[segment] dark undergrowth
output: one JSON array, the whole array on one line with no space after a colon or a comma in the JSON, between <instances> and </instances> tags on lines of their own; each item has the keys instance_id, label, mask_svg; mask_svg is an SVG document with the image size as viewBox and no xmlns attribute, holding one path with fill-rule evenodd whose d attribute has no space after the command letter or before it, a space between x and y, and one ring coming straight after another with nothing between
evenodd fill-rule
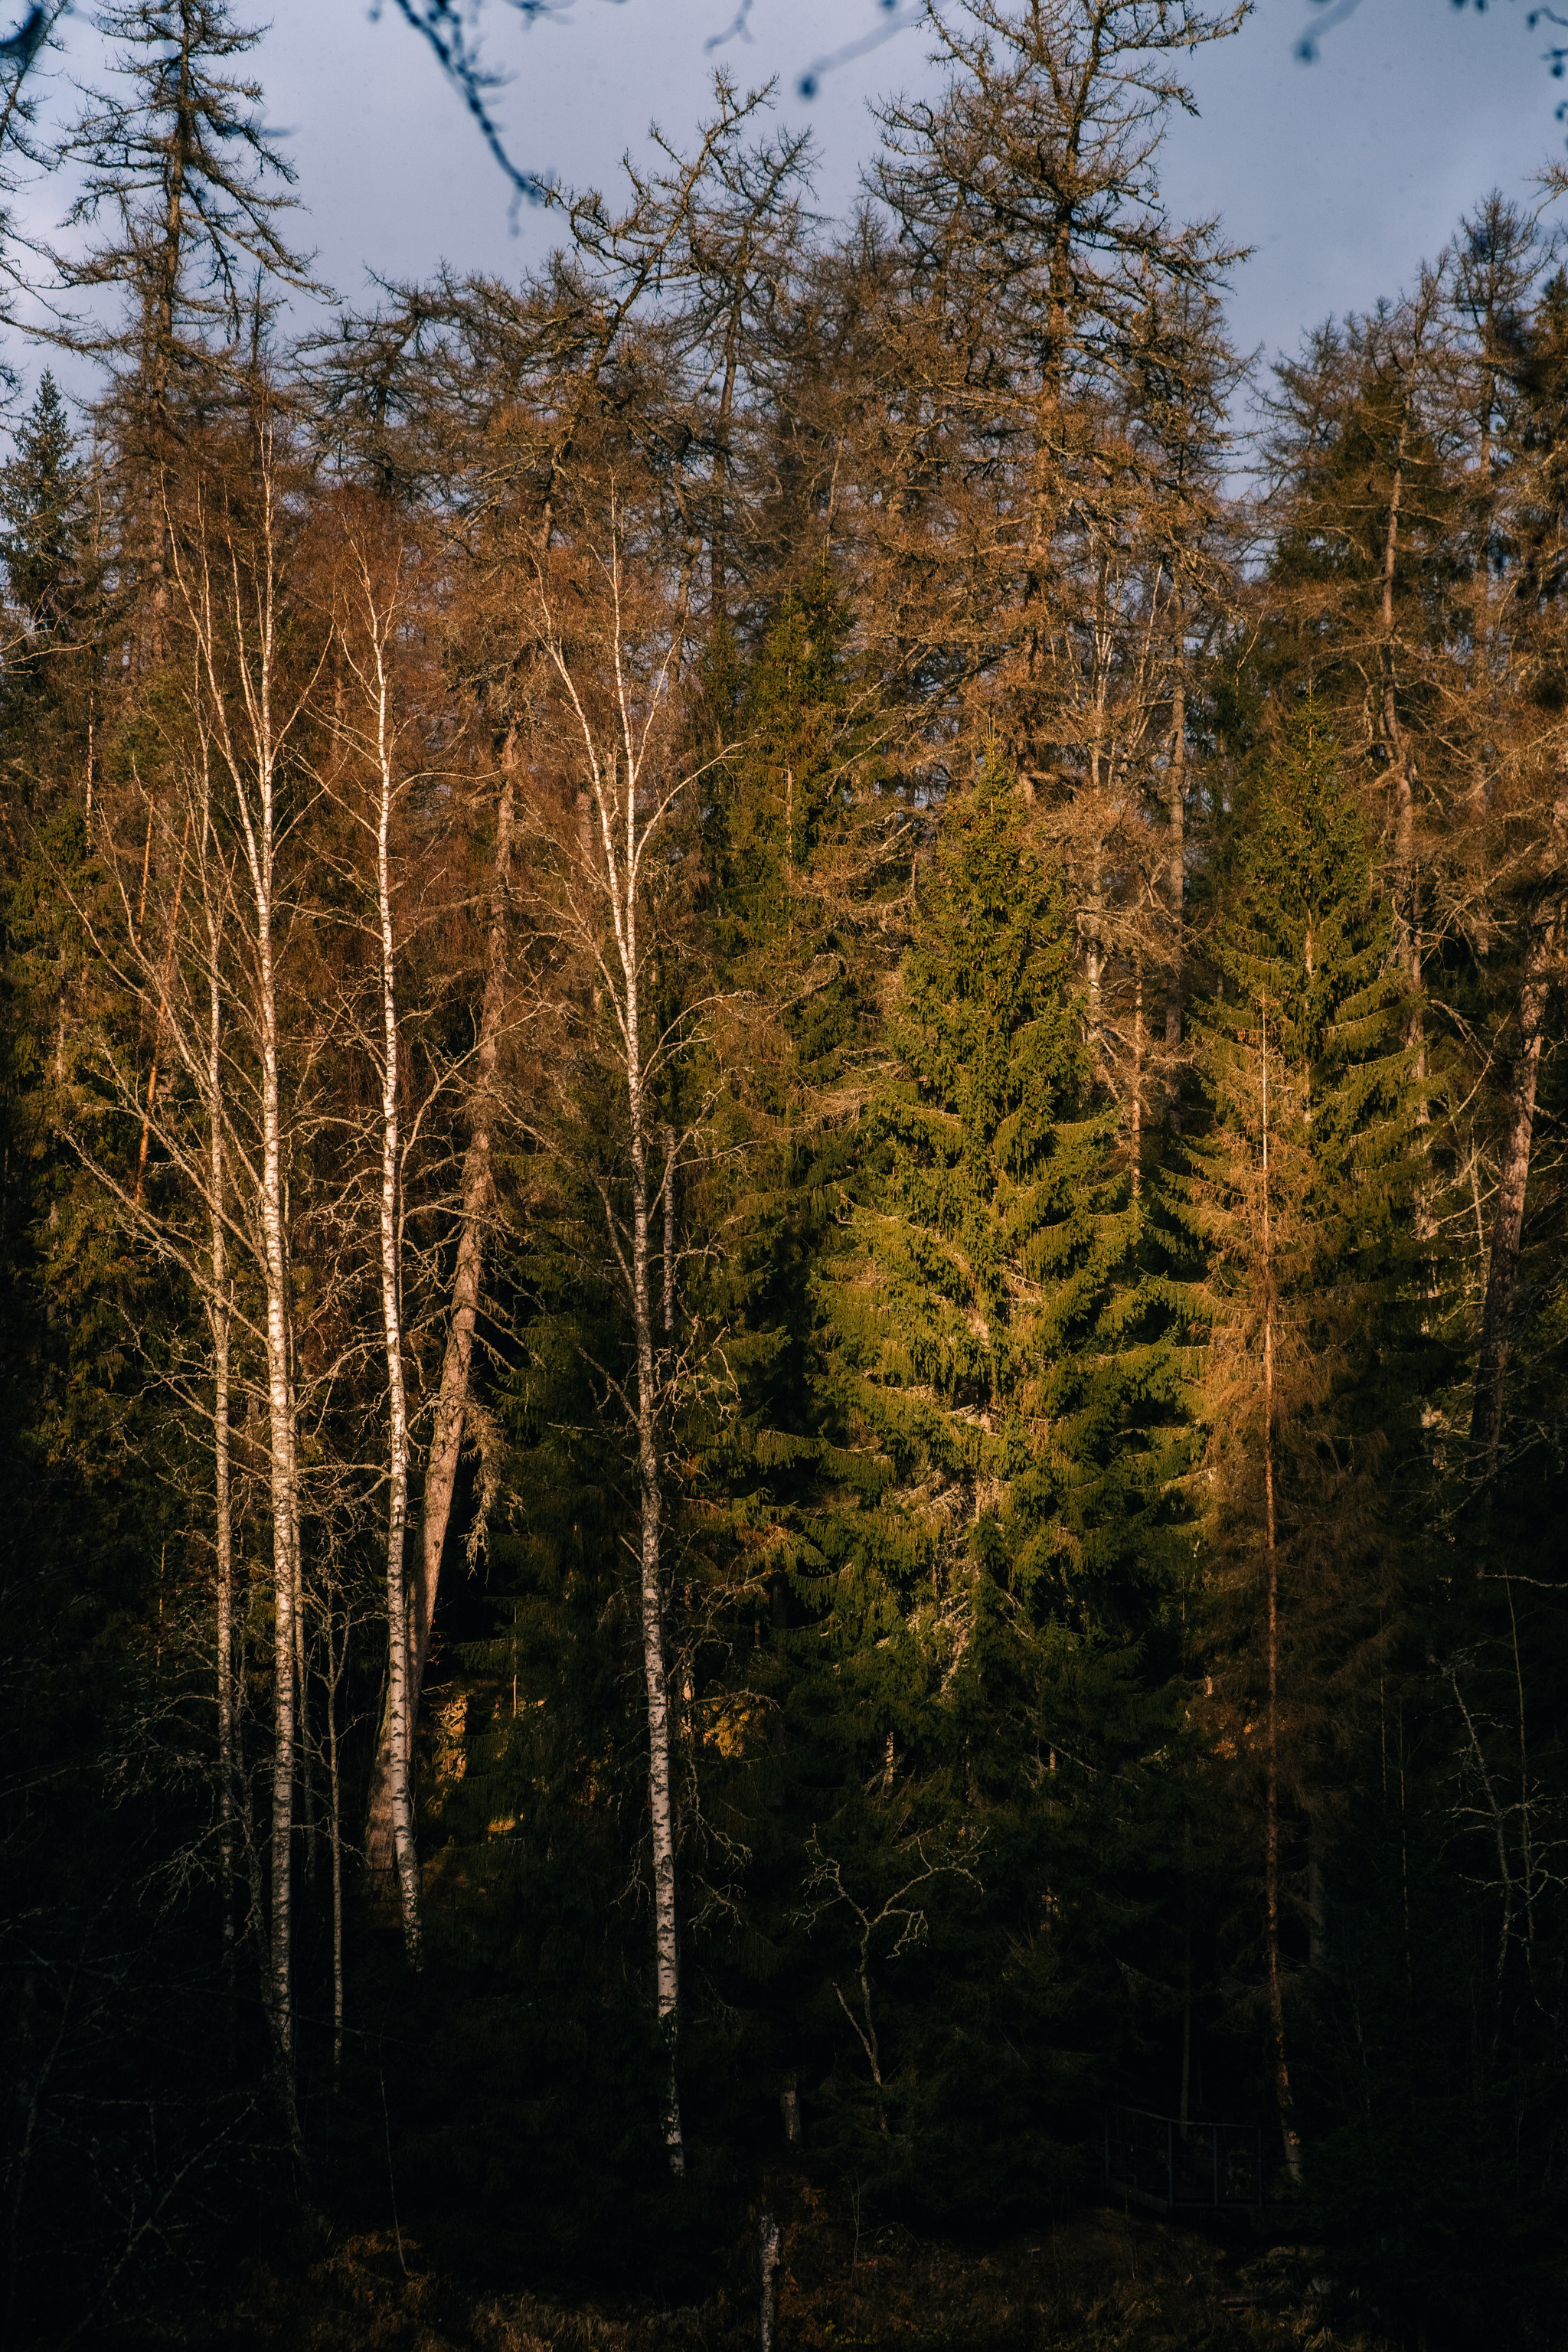
<instances>
[{"instance_id":1,"label":"dark undergrowth","mask_svg":"<svg viewBox=\"0 0 1568 2352\"><path fill-rule=\"evenodd\" d=\"M1102 2210L1077 2211L988 2248L918 2238L899 2226L858 2228L854 2206L835 2206L815 2187L794 2179L769 2186L781 2230L775 2352L1384 2352L1400 2341L1341 2301L1310 2249L1259 2247ZM299 2243L291 2258L245 2264L225 2295L146 2315L118 2340L142 2347L210 2347L218 2352L752 2352L759 2341L760 2270L754 2231L732 2253L727 2274L702 2301L681 2306L621 2297L586 2298L568 2307L525 2293L476 2293L426 2263L417 2242L385 2232Z\"/></svg>"}]
</instances>

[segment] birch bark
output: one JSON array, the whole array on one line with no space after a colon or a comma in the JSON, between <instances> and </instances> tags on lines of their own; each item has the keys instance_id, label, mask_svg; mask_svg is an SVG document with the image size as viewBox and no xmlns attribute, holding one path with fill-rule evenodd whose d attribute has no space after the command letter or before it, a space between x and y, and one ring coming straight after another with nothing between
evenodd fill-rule
<instances>
[{"instance_id":1,"label":"birch bark","mask_svg":"<svg viewBox=\"0 0 1568 2352\"><path fill-rule=\"evenodd\" d=\"M403 1350L400 1248L397 1213L400 1168L399 1097L399 1043L390 847L390 833L395 791L384 615L370 597L374 670L377 768L376 849L377 906L380 935L383 1033L382 1155L380 1219L382 1305L387 1371L389 1497L386 1566L389 1668L387 1718L387 1775L396 1874L405 1948L412 1966L421 1964L421 1928L411 1780L412 1721L409 1702L410 1652L405 1565L408 1476L408 1430Z\"/></svg>"},{"instance_id":2,"label":"birch bark","mask_svg":"<svg viewBox=\"0 0 1568 2352\"><path fill-rule=\"evenodd\" d=\"M225 1216L226 1181L220 1106L223 1098L221 990L216 932L211 937L208 1088L211 1268L210 1316L214 1349L214 1432L216 1657L219 1765L220 1868L223 1901L222 1947L225 1984L232 1991L235 1932L234 1839L235 1828L235 1757L234 1595L229 1427L230 1398L231 1313Z\"/></svg>"},{"instance_id":3,"label":"birch bark","mask_svg":"<svg viewBox=\"0 0 1568 2352\"><path fill-rule=\"evenodd\" d=\"M459 1234L448 1329L424 1486L416 1578L407 1625L405 1706L411 1750L468 1414L474 1340L483 1278L483 1238L491 1190L491 1147L496 1070L507 995L507 940L515 810L516 741L510 735L503 756L486 971L470 1111L470 1129L462 1177ZM367 1831L366 1859L372 1873L386 1873L395 1864L395 1837L389 1709L378 1742Z\"/></svg>"},{"instance_id":4,"label":"birch bark","mask_svg":"<svg viewBox=\"0 0 1568 2352\"><path fill-rule=\"evenodd\" d=\"M293 1843L300 1723L298 1702L301 1636L296 1605L301 1577L294 1384L289 1310L290 1265L281 1097L279 998L276 943L279 912L279 760L287 718L279 724L275 486L269 445L263 449L258 545L242 575L240 549L229 546L223 617L205 559L187 573L172 541L171 559L193 630L212 737L232 794L245 880L248 1011L258 1064L257 1107L261 1149L253 1174L255 1226L265 1303L264 1340L268 1420L268 1469L273 1566L275 1714L271 1796L271 1910L266 1988L285 2111L297 2161L304 2162L295 2097L296 2036L293 1995Z\"/></svg>"},{"instance_id":5,"label":"birch bark","mask_svg":"<svg viewBox=\"0 0 1568 2352\"><path fill-rule=\"evenodd\" d=\"M665 1504L660 1416L666 1400L656 1339L650 1226L663 1185L654 1177L658 1138L653 1095L662 1048L646 1046L642 990L647 952L641 929L649 881L648 867L679 789L648 774L653 732L679 636L677 631L635 717L636 696L625 662L619 559L607 566L615 614L610 646L613 721L602 735L591 719L547 611L542 634L576 725L589 776L594 866L583 884L603 904L608 929L584 914L594 961L612 1014L626 1107L631 1200L626 1229L606 1202L610 1244L624 1280L632 1323L634 1373L626 1401L635 1434L639 1506L639 1602L648 1737L648 1784L654 1891L657 2012L669 2061L663 2130L671 2170L684 2174L685 2158L677 2063L679 1972L668 1687L665 1652L661 1548ZM677 1155L673 1139L666 1136L667 1181ZM672 1239L667 1223L665 1280L673 1266ZM667 1288L670 1322L674 1315L673 1287Z\"/></svg>"}]
</instances>

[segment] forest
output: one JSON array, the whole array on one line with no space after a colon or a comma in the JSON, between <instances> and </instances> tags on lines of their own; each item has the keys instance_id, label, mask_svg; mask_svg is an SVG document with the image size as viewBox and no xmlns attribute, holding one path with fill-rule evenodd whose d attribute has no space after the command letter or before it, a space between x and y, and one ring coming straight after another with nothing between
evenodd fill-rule
<instances>
[{"instance_id":1,"label":"forest","mask_svg":"<svg viewBox=\"0 0 1568 2352\"><path fill-rule=\"evenodd\" d=\"M5 236L6 284L48 299L8 331L0 617L0 2004L5 2345L242 2340L159 2318L360 2233L391 2276L681 2308L732 2290L735 2343L773 2342L810 2343L791 2215L981 2250L1088 2210L1115 2111L1256 2130L1259 2203L1330 2282L1317 2344L1568 2343L1568 1682L1563 980L1568 894L1568 290L1552 165L1529 205L1481 191L1405 291L1324 323L1275 366L1232 347L1226 306L1247 228L1170 215L1159 167L1190 53L1240 26L1185 0L927 0L935 94L884 102L859 210L828 220L778 96L718 73L701 131L653 143L610 193L550 186L550 259L509 281L449 270L351 310L318 284L237 0L100 0L113 68L50 131L17 42L0 54L0 165L63 173L58 246Z\"/></svg>"}]
</instances>

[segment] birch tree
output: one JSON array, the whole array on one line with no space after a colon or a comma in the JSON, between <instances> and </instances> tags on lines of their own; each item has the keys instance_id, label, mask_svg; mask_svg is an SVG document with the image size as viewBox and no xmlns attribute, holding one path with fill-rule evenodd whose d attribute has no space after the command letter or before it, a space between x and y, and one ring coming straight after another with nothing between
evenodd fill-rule
<instances>
[{"instance_id":1,"label":"birch tree","mask_svg":"<svg viewBox=\"0 0 1568 2352\"><path fill-rule=\"evenodd\" d=\"M281 660L280 493L277 451L268 428L263 435L253 537L233 525L184 551L172 541L172 568L182 617L190 637L202 751L221 781L238 848L234 884L237 920L243 920L243 948L237 944L248 1045L255 1055L255 1139L250 1150L230 1154L246 1192L245 1216L262 1285L273 1571L275 1728L271 1785L269 2010L286 2097L292 2111L295 2061L293 1841L304 1650L296 1388L290 1336L292 1273L286 1189L287 1129L282 1087L282 993L279 966L289 917L282 874L290 825L283 797L282 761L303 699ZM214 1108L235 1133L227 1100Z\"/></svg>"},{"instance_id":2,"label":"birch tree","mask_svg":"<svg viewBox=\"0 0 1568 2352\"><path fill-rule=\"evenodd\" d=\"M658 1097L690 1026L679 1018L659 1025L658 960L674 945L668 934L675 816L690 784L678 759L673 730L673 684L683 615L671 616L655 590L639 593L630 584L620 518L613 509L611 551L597 562L594 625L566 632L567 586L542 573L537 631L562 700L564 754L580 782L577 824L569 830L559 919L586 967L614 1075L624 1154L624 1184L597 1180L607 1245L624 1297L630 1329L629 1366L597 1368L634 1448L637 1483L638 1608L647 1717L657 2012L668 2057L663 2134L672 2171L686 2169L677 2061L680 1981L669 1680L667 1661L665 1550L671 1503L667 1442L677 1356L658 1337L655 1262L667 1192L675 1178L679 1139L667 1139Z\"/></svg>"},{"instance_id":3,"label":"birch tree","mask_svg":"<svg viewBox=\"0 0 1568 2352\"><path fill-rule=\"evenodd\" d=\"M498 1110L498 1067L508 1013L508 955L516 797L516 730L510 731L501 759L493 864L489 882L484 984L471 1061L464 1075L468 1134L459 1179L457 1249L440 1374L425 1465L415 1584L407 1614L406 1723L409 1742L417 1715L464 1443L469 1422L475 1341L483 1293L485 1240L492 1216L492 1139ZM377 1746L367 1833L367 1859L373 1873L391 1867L395 1849L390 1712Z\"/></svg>"},{"instance_id":4,"label":"birch tree","mask_svg":"<svg viewBox=\"0 0 1568 2352\"><path fill-rule=\"evenodd\" d=\"M396 646L409 622L412 592L402 548L383 532L380 546L363 530L350 534L344 604L337 626L336 649L352 692L334 706L333 732L362 774L339 788L353 823L368 841L374 860L372 886L379 1025L371 1048L380 1084L378 1219L379 1281L387 1400L385 1580L388 1671L382 1769L405 1948L413 1966L421 1958L420 1902L412 1785L412 1735L422 1649L410 1616L407 1564L410 1438L404 1324L405 1136L394 848L394 821L410 783L405 740L410 722L397 698Z\"/></svg>"}]
</instances>

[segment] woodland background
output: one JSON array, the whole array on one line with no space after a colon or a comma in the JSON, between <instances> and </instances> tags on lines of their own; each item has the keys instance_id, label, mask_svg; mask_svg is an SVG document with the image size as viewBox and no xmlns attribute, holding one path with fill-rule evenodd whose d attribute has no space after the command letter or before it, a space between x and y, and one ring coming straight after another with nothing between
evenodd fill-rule
<instances>
[{"instance_id":1,"label":"woodland background","mask_svg":"<svg viewBox=\"0 0 1568 2352\"><path fill-rule=\"evenodd\" d=\"M1271 2197L1298 2206L1363 2311L1427 2343L1561 2337L1564 2023L1563 1002L1568 685L1568 300L1547 173L1534 213L1483 194L1410 292L1327 325L1250 393L1226 331L1226 241L1161 206L1159 148L1189 51L1237 26L1159 0L947 0L929 11L943 94L890 104L858 217L813 214L809 145L723 75L706 131L606 195L552 189L558 248L518 284L449 273L291 341L285 301L311 274L227 0L110 0L117 70L47 155L17 55L1 133L16 169L61 161L79 186L69 251L6 250L56 323L16 365L3 509L0 1180L5 2340L89 2336L314 2216L404 2231L470 2279L697 2294L781 2166L918 2231L1002 2231L1092 2186L1100 2102L1267 2121ZM100 388L74 415L49 373L49 337Z\"/></svg>"}]
</instances>

